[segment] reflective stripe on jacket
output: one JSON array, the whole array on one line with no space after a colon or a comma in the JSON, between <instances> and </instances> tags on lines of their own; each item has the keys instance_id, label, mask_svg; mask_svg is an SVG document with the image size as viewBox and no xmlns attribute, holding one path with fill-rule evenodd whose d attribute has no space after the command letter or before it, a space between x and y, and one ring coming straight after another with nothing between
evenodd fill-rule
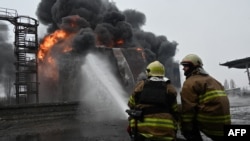
<instances>
[{"instance_id":1,"label":"reflective stripe on jacket","mask_svg":"<svg viewBox=\"0 0 250 141\"><path fill-rule=\"evenodd\" d=\"M160 139L166 141L175 139L176 130L176 124L174 120L170 117L165 116L167 115L161 114L154 114L154 117L153 115L147 116L144 117L143 121L137 121L137 124L138 132L147 138L154 139ZM135 127L135 120L133 119L131 120L130 121L130 125L132 128ZM160 117L165 117L163 118L159 118ZM154 118L155 117L156 117L158 118Z\"/></svg>"},{"instance_id":2,"label":"reflective stripe on jacket","mask_svg":"<svg viewBox=\"0 0 250 141\"><path fill-rule=\"evenodd\" d=\"M171 114L169 113L158 113L148 114L144 115L143 121L137 121L137 125L138 131L139 133L147 138L162 140L166 141L175 139L176 138L176 134L177 126L176 121L174 117L177 117L178 112L177 105L177 101L176 99L177 93L173 85L169 83L166 82L166 93L173 96L174 98L170 107L171 109ZM132 94L129 99L128 104L128 106L132 109L142 109L147 107L151 107L153 105L145 104L139 104L137 100L137 96L143 91L143 88L145 84L145 81L141 81L136 84L136 85ZM135 127L135 121L136 120L132 119L130 121L130 125L131 127Z\"/></svg>"},{"instance_id":3,"label":"reflective stripe on jacket","mask_svg":"<svg viewBox=\"0 0 250 141\"><path fill-rule=\"evenodd\" d=\"M216 80L212 77L208 75L201 74L195 70L191 76L187 78L183 85L181 93L182 111L181 118L182 116L182 122L181 126L183 131L189 131L194 128L198 128L206 134L206 135L223 136L223 129L225 124L231 124L229 101L227 96L222 85Z\"/></svg>"}]
</instances>

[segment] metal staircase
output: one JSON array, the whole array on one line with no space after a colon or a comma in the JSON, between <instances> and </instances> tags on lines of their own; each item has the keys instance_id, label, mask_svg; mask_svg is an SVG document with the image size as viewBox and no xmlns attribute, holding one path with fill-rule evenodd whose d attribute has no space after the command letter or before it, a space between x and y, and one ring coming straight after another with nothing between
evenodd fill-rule
<instances>
[{"instance_id":1,"label":"metal staircase","mask_svg":"<svg viewBox=\"0 0 250 141\"><path fill-rule=\"evenodd\" d=\"M14 51L14 52L16 59L15 65L16 71L15 87L16 93L16 102L17 104L22 103L37 103L39 102L39 98L38 94L39 92L38 73L38 61L37 57L38 47L38 43L37 28L39 24L37 20L33 18L26 16L20 16L18 15L16 10L3 8L0 8L0 20L6 20L13 24L15 27L14 34L15 32Z\"/></svg>"}]
</instances>

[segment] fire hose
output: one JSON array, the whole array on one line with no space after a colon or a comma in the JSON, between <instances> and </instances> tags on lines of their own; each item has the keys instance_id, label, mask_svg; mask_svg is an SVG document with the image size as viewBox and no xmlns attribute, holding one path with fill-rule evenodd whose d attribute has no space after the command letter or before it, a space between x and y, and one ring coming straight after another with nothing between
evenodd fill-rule
<instances>
[{"instance_id":1,"label":"fire hose","mask_svg":"<svg viewBox=\"0 0 250 141\"><path fill-rule=\"evenodd\" d=\"M131 139L131 141L137 141L138 133L137 124L138 120L142 121L143 117L142 111L140 110L131 110L127 109L126 112L130 117L131 118L135 120L134 125L134 127L128 130L130 130L129 132Z\"/></svg>"}]
</instances>

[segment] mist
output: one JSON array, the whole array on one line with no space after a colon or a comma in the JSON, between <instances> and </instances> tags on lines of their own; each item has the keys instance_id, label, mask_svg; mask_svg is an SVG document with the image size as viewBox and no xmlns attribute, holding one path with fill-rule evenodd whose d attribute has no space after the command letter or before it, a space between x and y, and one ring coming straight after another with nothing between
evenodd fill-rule
<instances>
[{"instance_id":1,"label":"mist","mask_svg":"<svg viewBox=\"0 0 250 141\"><path fill-rule=\"evenodd\" d=\"M13 45L9 43L8 42L9 38L8 33L9 32L8 25L3 22L0 22L0 86L1 84L3 88L1 90L1 96L6 97L8 94L8 97L11 93L11 88L14 82L15 76L14 77L15 71L14 63L15 59Z\"/></svg>"},{"instance_id":2,"label":"mist","mask_svg":"<svg viewBox=\"0 0 250 141\"><path fill-rule=\"evenodd\" d=\"M90 107L89 112L96 115L91 117L98 121L98 120L117 119L117 118L124 119L128 118L124 111L128 108L127 105L127 95L125 90L119 80L114 76L113 67L107 57L103 55L99 55L95 53L91 53L86 56L85 62L81 68L83 79L84 84L81 90L82 95L80 100L84 102L83 109L86 109L86 107Z\"/></svg>"}]
</instances>

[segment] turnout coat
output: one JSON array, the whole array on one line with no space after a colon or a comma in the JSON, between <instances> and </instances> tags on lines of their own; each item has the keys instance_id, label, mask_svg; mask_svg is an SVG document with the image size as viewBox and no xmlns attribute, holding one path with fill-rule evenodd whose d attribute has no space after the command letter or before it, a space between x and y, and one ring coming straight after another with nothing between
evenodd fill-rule
<instances>
[{"instance_id":1,"label":"turnout coat","mask_svg":"<svg viewBox=\"0 0 250 141\"><path fill-rule=\"evenodd\" d=\"M142 110L143 114L143 119L138 121L136 124L134 119L129 119L130 123L130 127L134 128L137 123L138 133L147 138L153 139L168 140L173 140L176 138L177 124L178 117L177 98L176 100L177 93L174 86L170 82L170 81L165 78L151 77L150 79L144 80L139 81L136 85L130 97L128 102L128 106L132 109Z\"/></svg>"},{"instance_id":2,"label":"turnout coat","mask_svg":"<svg viewBox=\"0 0 250 141\"><path fill-rule=\"evenodd\" d=\"M208 136L223 136L223 127L227 124L231 124L230 109L229 100L227 96L221 83L206 73L202 68L198 68L193 71L186 79L183 85L181 93L181 102L182 106L181 119L181 128L183 132L189 132L196 128L204 133Z\"/></svg>"}]
</instances>

